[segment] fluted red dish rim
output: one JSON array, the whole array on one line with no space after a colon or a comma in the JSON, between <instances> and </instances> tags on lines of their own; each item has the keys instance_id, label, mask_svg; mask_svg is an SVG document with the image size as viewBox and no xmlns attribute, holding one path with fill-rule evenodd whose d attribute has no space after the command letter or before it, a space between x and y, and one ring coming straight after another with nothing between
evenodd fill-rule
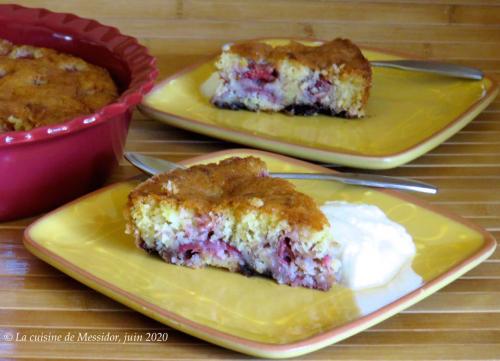
<instances>
[{"instance_id":1,"label":"fluted red dish rim","mask_svg":"<svg viewBox=\"0 0 500 361\"><path fill-rule=\"evenodd\" d=\"M100 40L108 43L115 42L112 48L108 48L112 53L121 55L130 72L130 81L128 86L121 94L118 99L91 114L75 117L64 122L38 127L28 131L10 131L0 133L0 148L20 144L37 142L76 132L106 121L116 115L121 114L141 102L142 98L153 86L158 73L155 59L143 45L139 44L138 40L134 37L122 34L116 27L104 25L96 20L80 17L74 14L55 12L42 8L30 8L13 4L0 4L0 15L17 19L23 19L24 23L32 21L40 25L45 25L49 29L56 26L65 27L71 26L72 34L81 36L85 40L85 34L92 32L103 32ZM119 48L119 53L114 51Z\"/></svg>"}]
</instances>

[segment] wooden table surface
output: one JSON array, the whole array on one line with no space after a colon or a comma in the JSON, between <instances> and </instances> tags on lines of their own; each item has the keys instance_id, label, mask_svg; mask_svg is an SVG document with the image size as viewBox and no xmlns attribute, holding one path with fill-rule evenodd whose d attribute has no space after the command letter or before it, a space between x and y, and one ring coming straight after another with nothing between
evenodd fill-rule
<instances>
[{"instance_id":1,"label":"wooden table surface","mask_svg":"<svg viewBox=\"0 0 500 361\"><path fill-rule=\"evenodd\" d=\"M117 26L125 33L137 36L158 58L162 76L169 74L219 48L221 44L236 39L271 36L291 36L329 38L340 36L348 37L361 44L414 53L427 58L480 67L500 81L500 1L490 0L355 1L257 0L251 1L155 0L139 1L125 0L39 1L18 1L29 6L41 6L57 11L69 11ZM0 359L79 359L112 360L248 359L248 357L201 341L157 323L93 291L34 257L22 245L22 231L34 218L0 224ZM335 345L305 356L304 359L367 360L399 359L408 360L500 360L500 250L491 258L447 287L409 309L370 329ZM498 239L500 235L500 101L496 100L491 106L460 132L434 150L414 161L396 169L377 172L381 174L412 177L436 184L441 190L439 195L427 198L430 202L447 208L485 228ZM131 126L127 148L175 161L209 152L230 148L236 145L166 126L136 114ZM7 341L8 335L45 336L78 332L124 334L164 331L169 333L168 342L140 343L121 345L100 342L80 343ZM136 170L123 161L110 179L110 183L138 174Z\"/></svg>"}]
</instances>

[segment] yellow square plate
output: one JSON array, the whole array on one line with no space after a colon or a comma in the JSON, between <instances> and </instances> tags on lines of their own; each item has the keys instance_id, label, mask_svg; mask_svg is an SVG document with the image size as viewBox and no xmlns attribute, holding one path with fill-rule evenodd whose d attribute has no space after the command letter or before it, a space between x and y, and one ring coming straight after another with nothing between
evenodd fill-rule
<instances>
[{"instance_id":1,"label":"yellow square plate","mask_svg":"<svg viewBox=\"0 0 500 361\"><path fill-rule=\"evenodd\" d=\"M413 237L417 247L417 254L408 270L402 272L387 286L362 292L355 292L337 284L328 292L279 285L272 280L260 277L249 277L213 268L195 270L168 264L136 247L132 238L124 234L123 209L133 183L119 183L100 190L62 207L43 217L26 230L24 242L27 248L38 257L92 288L142 313L170 326L215 344L255 356L278 358L298 356L337 342L380 322L435 292L484 260L494 251L496 243L490 235L465 220L428 205L412 197L393 192L343 185L335 182L297 181L298 189L312 196L319 203L329 200L341 200L373 204L382 208L390 218L404 225ZM186 161L186 165L216 161L231 156L255 155L262 158L272 171L311 172L329 172L322 167L265 152L249 150L232 150L211 154Z\"/></svg>"},{"instance_id":2,"label":"yellow square plate","mask_svg":"<svg viewBox=\"0 0 500 361\"><path fill-rule=\"evenodd\" d=\"M145 98L139 109L146 114L168 124L196 132L223 139L308 159L368 169L383 169L395 167L413 160L443 142L464 127L492 101L498 92L498 87L492 79L486 78L480 82L446 77L429 74L391 69L373 68L373 83L365 119L350 119L334 118L321 115L312 117L293 117L282 114L259 113L218 109L210 104L208 99L201 94L200 86L215 71L213 60L190 67L170 77L156 86ZM385 60L402 58L386 52L362 48L364 55L369 59ZM266 40L277 45L290 40Z\"/></svg>"}]
</instances>

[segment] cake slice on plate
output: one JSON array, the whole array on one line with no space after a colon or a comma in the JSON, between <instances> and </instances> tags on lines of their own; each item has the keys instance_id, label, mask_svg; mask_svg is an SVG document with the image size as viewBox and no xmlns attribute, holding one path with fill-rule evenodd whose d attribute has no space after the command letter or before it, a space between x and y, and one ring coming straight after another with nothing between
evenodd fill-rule
<instances>
[{"instance_id":1,"label":"cake slice on plate","mask_svg":"<svg viewBox=\"0 0 500 361\"><path fill-rule=\"evenodd\" d=\"M312 198L296 190L294 185L285 180L268 177L265 162L255 157L225 159L217 164L199 165L155 176L144 182L131 192L126 212L128 221L127 232L134 235L138 246L149 252L159 254L166 262L196 268L206 266L214 266L245 274L255 273L272 277L279 283L326 290L336 281L340 266L339 257L339 246L334 241L329 230L329 223Z\"/></svg>"},{"instance_id":2,"label":"cake slice on plate","mask_svg":"<svg viewBox=\"0 0 500 361\"><path fill-rule=\"evenodd\" d=\"M358 47L348 40L339 38L319 45L308 46L292 41L287 45L274 47L264 42L253 41L224 46L222 53L216 62L220 83L211 100L214 105L221 108L260 111L285 112L294 115L311 115L319 113L329 115L335 115L351 118L358 118L364 116L371 83L371 66Z\"/></svg>"}]
</instances>

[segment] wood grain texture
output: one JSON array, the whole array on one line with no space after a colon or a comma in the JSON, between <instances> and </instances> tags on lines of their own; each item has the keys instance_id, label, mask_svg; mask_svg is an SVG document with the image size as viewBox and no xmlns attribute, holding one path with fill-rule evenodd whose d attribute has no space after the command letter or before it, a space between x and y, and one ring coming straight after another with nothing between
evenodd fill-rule
<instances>
[{"instance_id":1,"label":"wood grain texture","mask_svg":"<svg viewBox=\"0 0 500 361\"><path fill-rule=\"evenodd\" d=\"M479 67L500 81L500 0L359 0L355 1L311 0L210 0L117 0L113 1L99 0L24 0L17 3L95 18L107 24L118 26L125 33L137 36L158 59L162 77L207 57L226 42L244 38L287 36L330 38L344 35L363 45L414 54L420 57ZM88 288L32 256L22 245L22 232L36 217L0 223L0 360L32 359L47 360L189 360L193 359L243 360L247 357L204 342L172 329L133 311ZM496 250L490 259L432 296L403 312L349 339L301 358L307 360L500 360L500 250ZM489 230L496 238L500 239L500 99L496 99L486 110L460 132L427 154L402 167L377 173L415 178L436 184L440 189L440 194L421 198L459 214ZM130 127L127 149L177 161L206 153L240 146L157 123L137 113ZM101 333L146 335L150 331L169 332L169 341L152 343L141 341L121 345L110 342L9 342L1 337L6 334L19 335ZM140 173L123 160L109 179L110 183L136 176Z\"/></svg>"}]
</instances>

